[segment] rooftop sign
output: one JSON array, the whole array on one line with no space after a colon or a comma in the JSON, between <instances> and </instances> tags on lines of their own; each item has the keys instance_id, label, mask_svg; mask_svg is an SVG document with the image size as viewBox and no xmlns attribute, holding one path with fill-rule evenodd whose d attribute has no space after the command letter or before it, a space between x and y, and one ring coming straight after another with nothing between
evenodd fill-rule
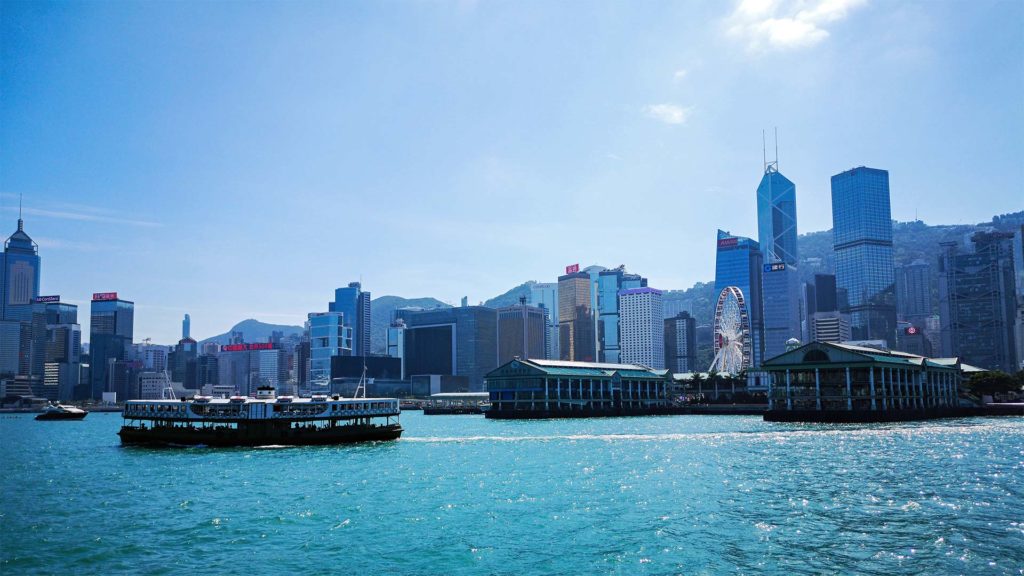
<instances>
[{"instance_id":1,"label":"rooftop sign","mask_svg":"<svg viewBox=\"0 0 1024 576\"><path fill-rule=\"evenodd\" d=\"M722 248L733 247L738 245L738 237L729 237L718 240L717 244L718 248Z\"/></svg>"},{"instance_id":2,"label":"rooftop sign","mask_svg":"<svg viewBox=\"0 0 1024 576\"><path fill-rule=\"evenodd\" d=\"M578 273L579 271L579 263L567 266L566 265L565 271L566 275L571 274Z\"/></svg>"},{"instance_id":3,"label":"rooftop sign","mask_svg":"<svg viewBox=\"0 0 1024 576\"><path fill-rule=\"evenodd\" d=\"M60 295L51 295L49 296L39 296L34 298L34 302L39 303L51 303L60 302Z\"/></svg>"},{"instance_id":4,"label":"rooftop sign","mask_svg":"<svg viewBox=\"0 0 1024 576\"><path fill-rule=\"evenodd\" d=\"M102 301L117 300L118 296L116 292L103 292L99 293L94 293L92 297L92 301Z\"/></svg>"},{"instance_id":5,"label":"rooftop sign","mask_svg":"<svg viewBox=\"0 0 1024 576\"><path fill-rule=\"evenodd\" d=\"M242 344L238 344L222 345L220 349L223 352L251 351L258 350L274 350L274 343L244 343Z\"/></svg>"}]
</instances>

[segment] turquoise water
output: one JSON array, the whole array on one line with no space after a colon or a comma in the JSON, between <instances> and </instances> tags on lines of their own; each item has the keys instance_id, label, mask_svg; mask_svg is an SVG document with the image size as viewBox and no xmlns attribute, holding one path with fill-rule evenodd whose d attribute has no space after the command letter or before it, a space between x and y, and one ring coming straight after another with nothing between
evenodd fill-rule
<instances>
[{"instance_id":1,"label":"turquoise water","mask_svg":"<svg viewBox=\"0 0 1024 576\"><path fill-rule=\"evenodd\" d=\"M117 435L119 414L92 414L84 422L35 422L30 415L0 416L0 572L7 574L46 572L176 574L180 573L531 574L1024 574L1024 419L967 419L896 425L828 427L768 424L755 417L700 416L517 422L489 421L477 416L427 416L404 413L405 436L398 442L342 447L235 449L147 449L119 447Z\"/></svg>"}]
</instances>

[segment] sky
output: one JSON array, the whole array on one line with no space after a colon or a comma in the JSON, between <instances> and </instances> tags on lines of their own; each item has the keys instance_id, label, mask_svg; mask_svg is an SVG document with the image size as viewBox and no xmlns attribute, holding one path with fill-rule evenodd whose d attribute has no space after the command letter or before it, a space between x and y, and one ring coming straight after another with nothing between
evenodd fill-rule
<instances>
[{"instance_id":1,"label":"sky","mask_svg":"<svg viewBox=\"0 0 1024 576\"><path fill-rule=\"evenodd\" d=\"M218 335L243 318L300 325L308 312L325 310L335 288L359 279L374 296L435 297L451 303L483 301L527 280L552 281L570 264L625 265L661 289L682 289L713 278L716 228L756 238L756 188L763 171L762 131L767 130L770 160L777 127L779 170L796 184L800 233L831 228L829 176L859 165L889 169L893 218L938 224L977 223L1024 206L1024 2L909 2L842 0L710 2L557 1L181 2L5 2L0 9L0 234L13 233L22 196L26 231L38 242L42 261L41 293L79 304L79 320L87 334L90 294L112 290L135 303L135 340L176 343L183 313L190 313L193 337Z\"/></svg>"}]
</instances>

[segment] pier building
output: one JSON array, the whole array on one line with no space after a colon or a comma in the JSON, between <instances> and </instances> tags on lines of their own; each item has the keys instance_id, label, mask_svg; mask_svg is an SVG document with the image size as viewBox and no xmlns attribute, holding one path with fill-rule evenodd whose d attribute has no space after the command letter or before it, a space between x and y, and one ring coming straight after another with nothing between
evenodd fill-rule
<instances>
[{"instance_id":1,"label":"pier building","mask_svg":"<svg viewBox=\"0 0 1024 576\"><path fill-rule=\"evenodd\" d=\"M533 359L514 359L487 374L486 381L492 407L484 413L489 418L541 418L640 415L668 413L670 408L671 377L666 370L655 370L641 365L596 363Z\"/></svg>"},{"instance_id":2,"label":"pier building","mask_svg":"<svg viewBox=\"0 0 1024 576\"><path fill-rule=\"evenodd\" d=\"M769 409L764 419L779 421L882 421L909 420L947 415L959 408L959 390L962 381L980 369L963 363L957 358L930 358L897 351L837 343L813 342L764 361L762 369L769 374Z\"/></svg>"}]
</instances>

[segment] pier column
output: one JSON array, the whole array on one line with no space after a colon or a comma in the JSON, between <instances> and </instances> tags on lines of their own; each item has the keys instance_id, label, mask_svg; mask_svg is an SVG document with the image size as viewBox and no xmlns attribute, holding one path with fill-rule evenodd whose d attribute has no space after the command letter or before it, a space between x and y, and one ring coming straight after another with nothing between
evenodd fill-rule
<instances>
[{"instance_id":1,"label":"pier column","mask_svg":"<svg viewBox=\"0 0 1024 576\"><path fill-rule=\"evenodd\" d=\"M792 409L791 384L791 378L790 369L786 369L786 395L787 411Z\"/></svg>"},{"instance_id":2,"label":"pier column","mask_svg":"<svg viewBox=\"0 0 1024 576\"><path fill-rule=\"evenodd\" d=\"M775 372L768 372L767 376L768 382L768 410L774 410L774 386Z\"/></svg>"},{"instance_id":3,"label":"pier column","mask_svg":"<svg viewBox=\"0 0 1024 576\"><path fill-rule=\"evenodd\" d=\"M815 383L816 405L816 409L821 412L822 406L821 400L820 379L820 373L819 368L815 368Z\"/></svg>"},{"instance_id":4,"label":"pier column","mask_svg":"<svg viewBox=\"0 0 1024 576\"><path fill-rule=\"evenodd\" d=\"M549 379L545 377L544 382L544 407L545 411L550 411L550 406L549 383Z\"/></svg>"},{"instance_id":5,"label":"pier column","mask_svg":"<svg viewBox=\"0 0 1024 576\"><path fill-rule=\"evenodd\" d=\"M871 406L871 410L877 410L876 388L875 385L874 369L873 366L869 368L870 372L869 378L870 390Z\"/></svg>"},{"instance_id":6,"label":"pier column","mask_svg":"<svg viewBox=\"0 0 1024 576\"><path fill-rule=\"evenodd\" d=\"M846 386L847 406L847 410L851 411L853 410L852 399L852 389L850 369L848 365L845 369Z\"/></svg>"}]
</instances>

